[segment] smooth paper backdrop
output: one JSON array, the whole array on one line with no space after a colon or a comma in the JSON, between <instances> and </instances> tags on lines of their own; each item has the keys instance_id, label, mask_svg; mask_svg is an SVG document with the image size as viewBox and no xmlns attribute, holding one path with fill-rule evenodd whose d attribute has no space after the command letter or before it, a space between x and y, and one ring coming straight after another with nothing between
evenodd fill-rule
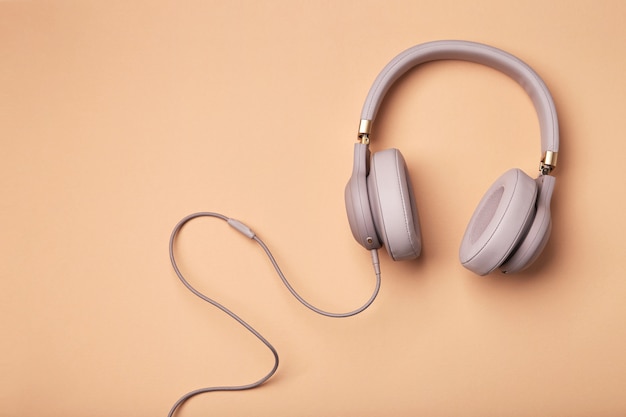
<instances>
[{"instance_id":1,"label":"smooth paper backdrop","mask_svg":"<svg viewBox=\"0 0 626 417\"><path fill-rule=\"evenodd\" d=\"M543 77L555 98L562 131L550 244L538 262L521 275L476 277L459 265L457 248L473 209L492 181L509 168L518 167L535 176L541 155L535 111L522 89L502 74L474 64L451 62L430 63L408 74L388 94L376 124L372 150L400 147L412 173L422 225L424 249L420 260L396 264L381 250L382 290L371 308L355 318L336 320L315 315L290 296L257 246L216 219L199 219L185 227L175 249L184 273L198 288L238 313L273 343L282 357L277 375L257 391L201 395L188 402L177 415L266 416L605 416L626 414L626 303L626 268L623 262L626 106L625 3L618 1L162 1L6 1L0 2L0 218L3 226L0 242L0 399L2 416L163 416L182 393L205 386L249 383L263 376L273 364L271 354L240 326L188 292L172 272L166 247L171 230L180 218L195 211L217 211L246 222L271 247L293 286L315 306L341 312L355 308L368 298L375 282L368 254L352 240L345 214L342 191L349 176L361 105L375 76L394 55L415 44L436 39L465 39L491 44L521 57Z\"/></svg>"}]
</instances>

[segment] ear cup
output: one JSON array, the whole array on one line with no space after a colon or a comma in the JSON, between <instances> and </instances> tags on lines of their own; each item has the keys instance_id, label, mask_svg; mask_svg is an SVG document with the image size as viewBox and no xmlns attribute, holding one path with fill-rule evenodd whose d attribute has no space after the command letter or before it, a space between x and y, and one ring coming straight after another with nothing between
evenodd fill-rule
<instances>
[{"instance_id":1,"label":"ear cup","mask_svg":"<svg viewBox=\"0 0 626 417\"><path fill-rule=\"evenodd\" d=\"M531 265L538 257L548 242L552 226L550 208L551 199L554 188L555 178L551 176L543 175L535 180L539 189L536 207L536 213L528 232L522 241L506 261L500 268L503 273L512 273L520 271Z\"/></svg>"},{"instance_id":2,"label":"ear cup","mask_svg":"<svg viewBox=\"0 0 626 417\"><path fill-rule=\"evenodd\" d=\"M367 180L369 156L368 146L361 144L355 144L354 150L353 173L345 189L345 201L347 214L350 227L355 240L365 248L369 250L381 248L381 245L375 227L370 205L367 186Z\"/></svg>"},{"instance_id":3,"label":"ear cup","mask_svg":"<svg viewBox=\"0 0 626 417\"><path fill-rule=\"evenodd\" d=\"M537 194L537 186L534 180L519 169L511 169L498 178L489 189L478 205L468 225L462 240L459 255L460 260L463 266L480 275L485 275L492 271L502 264L519 244L531 225L535 212L535 206Z\"/></svg>"},{"instance_id":4,"label":"ear cup","mask_svg":"<svg viewBox=\"0 0 626 417\"><path fill-rule=\"evenodd\" d=\"M375 226L379 236L391 257L395 260L413 259L419 256L421 249L421 237L418 214L412 186L404 158L398 149L388 149L374 154L367 182L371 208Z\"/></svg>"}]
</instances>

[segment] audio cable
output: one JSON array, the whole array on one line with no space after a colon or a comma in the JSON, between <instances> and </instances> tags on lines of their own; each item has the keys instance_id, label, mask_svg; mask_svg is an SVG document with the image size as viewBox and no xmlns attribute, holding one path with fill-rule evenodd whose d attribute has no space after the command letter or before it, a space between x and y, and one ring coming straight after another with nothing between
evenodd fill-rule
<instances>
[{"instance_id":1,"label":"audio cable","mask_svg":"<svg viewBox=\"0 0 626 417\"><path fill-rule=\"evenodd\" d=\"M193 287L182 274L176 262L174 252L174 245L177 235L185 224L194 219L201 217L211 217L220 219L245 236L253 240L263 249L273 266L277 274L289 291L298 301L311 310L317 313L328 317L337 318L351 317L367 309L373 302L379 293L381 282L381 275L377 249L370 250L376 279L374 292L365 304L354 310L344 313L333 313L315 307L300 296L287 280L271 252L264 242L247 226L239 221L215 212L199 212L188 215L178 222L172 231L169 242L169 255L174 271L180 280L193 294L222 311L244 327L255 336L272 352L274 359L274 364L271 370L264 376L255 382L243 385L227 386L216 386L197 389L189 392L179 398L170 410L167 417L172 417L178 408L191 397L204 393L220 391L241 391L250 389L260 386L272 377L278 369L279 361L278 352L267 339L246 322L222 304L208 297Z\"/></svg>"}]
</instances>

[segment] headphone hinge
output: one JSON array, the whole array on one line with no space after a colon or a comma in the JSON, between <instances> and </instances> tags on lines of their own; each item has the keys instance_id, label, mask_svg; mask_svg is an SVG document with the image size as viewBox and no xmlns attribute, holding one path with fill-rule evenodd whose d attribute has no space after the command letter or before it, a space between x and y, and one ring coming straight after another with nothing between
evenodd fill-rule
<instances>
[{"instance_id":1,"label":"headphone hinge","mask_svg":"<svg viewBox=\"0 0 626 417\"><path fill-rule=\"evenodd\" d=\"M371 129L372 121L367 119L361 119L360 122L359 126L358 135L359 141L363 144L368 145L369 143L369 137Z\"/></svg>"},{"instance_id":2,"label":"headphone hinge","mask_svg":"<svg viewBox=\"0 0 626 417\"><path fill-rule=\"evenodd\" d=\"M540 171L541 175L550 175L553 170L554 170L556 166L558 153L551 151L546 151L541 161L540 166Z\"/></svg>"}]
</instances>

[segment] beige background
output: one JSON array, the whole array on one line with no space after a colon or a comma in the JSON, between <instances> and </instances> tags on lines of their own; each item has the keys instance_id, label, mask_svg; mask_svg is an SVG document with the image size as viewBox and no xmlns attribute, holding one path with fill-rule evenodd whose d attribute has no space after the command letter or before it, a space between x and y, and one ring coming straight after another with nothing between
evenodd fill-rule
<instances>
[{"instance_id":1,"label":"beige background","mask_svg":"<svg viewBox=\"0 0 626 417\"><path fill-rule=\"evenodd\" d=\"M198 288L228 305L273 342L282 356L277 375L262 388L244 393L217 393L196 397L180 410L179 416L219 415L224 416L614 416L626 414L626 300L624 166L626 115L625 3L618 1L205 1L8 1L0 2L0 173L2 236L0 243L0 416L164 416L178 396L198 387L252 382L270 370L272 357L262 345L225 315L192 296L178 281L169 264L167 242L172 228L181 217L194 211L218 211L247 222L270 245L292 283L311 303L340 312L359 306L374 288L369 255L352 240L345 214L342 191L351 171L352 150L361 106L376 73L399 51L421 42L451 37L489 43L522 57L542 75L555 97L563 133L553 210L554 228L550 245L538 263L520 276L479 278L464 270L457 261L458 244L475 205L497 175L514 165L535 174L539 157L538 125L530 101L514 82L487 68L465 63L431 63L405 77L390 93L381 112L373 148L399 147L407 158L417 193L425 245L420 261L395 264L381 251L383 283L379 298L365 314L339 321L312 314L287 293L258 247L217 220L200 219L183 230L177 249L183 271Z\"/></svg>"}]
</instances>

